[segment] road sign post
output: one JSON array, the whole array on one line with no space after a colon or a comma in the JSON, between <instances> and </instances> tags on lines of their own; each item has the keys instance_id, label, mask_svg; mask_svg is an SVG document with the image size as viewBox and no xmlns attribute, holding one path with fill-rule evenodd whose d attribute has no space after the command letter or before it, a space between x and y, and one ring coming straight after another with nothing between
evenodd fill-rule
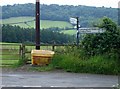
<instances>
[{"instance_id":1,"label":"road sign post","mask_svg":"<svg viewBox=\"0 0 120 89\"><path fill-rule=\"evenodd\" d=\"M70 23L71 23L78 26L77 27L76 40L77 46L79 46L79 34L80 36L79 31L79 17L74 17L70 18Z\"/></svg>"},{"instance_id":2,"label":"road sign post","mask_svg":"<svg viewBox=\"0 0 120 89\"><path fill-rule=\"evenodd\" d=\"M79 17L73 17L71 18L70 19L70 23L75 25L76 28L75 29L77 28L76 39L77 46L79 46L79 41L82 33L83 34L90 34L103 33L106 31L101 28L94 28L96 27L90 28L80 28L79 23Z\"/></svg>"}]
</instances>

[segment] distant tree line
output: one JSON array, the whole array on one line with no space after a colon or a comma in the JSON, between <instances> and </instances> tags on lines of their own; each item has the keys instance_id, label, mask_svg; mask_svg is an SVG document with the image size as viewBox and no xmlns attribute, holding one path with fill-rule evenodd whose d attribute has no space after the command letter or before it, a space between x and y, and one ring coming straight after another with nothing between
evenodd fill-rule
<instances>
[{"instance_id":1,"label":"distant tree line","mask_svg":"<svg viewBox=\"0 0 120 89\"><path fill-rule=\"evenodd\" d=\"M19 43L17 42L22 43L35 43L35 29L31 28L20 28L19 26L3 25L2 28L2 42L14 42ZM40 33L41 37L40 35L41 43L54 44L52 43L57 44L61 44L72 43L74 38L73 36L67 35L64 34L59 32L50 30L51 29L52 29L52 28L49 29L42 29ZM54 29L56 28L53 28L53 30Z\"/></svg>"},{"instance_id":2,"label":"distant tree line","mask_svg":"<svg viewBox=\"0 0 120 89\"><path fill-rule=\"evenodd\" d=\"M54 4L48 5L42 4L40 8L41 12L41 20L48 20L65 21L69 21L69 18L75 16L81 17L80 18L81 27L82 26L89 26L90 20L91 22L99 18L103 18L101 17L106 16L116 21L117 21L118 12L117 9L113 8L97 7L84 6L80 5L79 6L67 5L60 5ZM29 3L27 4L16 4L12 5L2 6L2 17L3 19L11 17L28 16L34 16L35 14L35 4Z\"/></svg>"}]
</instances>

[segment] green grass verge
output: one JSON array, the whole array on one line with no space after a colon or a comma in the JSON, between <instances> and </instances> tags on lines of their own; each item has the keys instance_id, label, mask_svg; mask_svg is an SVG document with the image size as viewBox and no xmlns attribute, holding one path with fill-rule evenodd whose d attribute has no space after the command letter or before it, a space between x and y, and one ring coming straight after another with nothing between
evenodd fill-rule
<instances>
[{"instance_id":1,"label":"green grass verge","mask_svg":"<svg viewBox=\"0 0 120 89\"><path fill-rule=\"evenodd\" d=\"M54 67L55 68L64 69L66 71L70 72L83 73L87 73L102 74L116 74L120 73L120 67L116 66L118 65L118 62L115 60L108 59L108 58L103 55L93 56L95 57L90 57L89 59L85 60L83 60L71 54L58 54L56 55L55 55L53 59L52 64Z\"/></svg>"},{"instance_id":2,"label":"green grass verge","mask_svg":"<svg viewBox=\"0 0 120 89\"><path fill-rule=\"evenodd\" d=\"M29 71L36 71L41 72L50 71L54 69L52 65L47 65L49 66L43 66L31 67L30 66Z\"/></svg>"}]
</instances>

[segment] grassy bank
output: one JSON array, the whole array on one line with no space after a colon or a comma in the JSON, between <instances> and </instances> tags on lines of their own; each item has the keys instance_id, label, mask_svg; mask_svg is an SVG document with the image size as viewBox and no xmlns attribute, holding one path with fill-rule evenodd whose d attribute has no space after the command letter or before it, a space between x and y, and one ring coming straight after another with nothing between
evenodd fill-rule
<instances>
[{"instance_id":1,"label":"grassy bank","mask_svg":"<svg viewBox=\"0 0 120 89\"><path fill-rule=\"evenodd\" d=\"M99 55L88 57L80 55L81 53L73 51L69 52L68 52L60 54L56 54L53 58L53 59L51 63L52 64L54 68L61 69L63 69L68 72L84 73L104 74L111 74L115 75L119 73L120 73L120 68L119 63L115 56L113 57L109 57L107 54Z\"/></svg>"},{"instance_id":2,"label":"grassy bank","mask_svg":"<svg viewBox=\"0 0 120 89\"><path fill-rule=\"evenodd\" d=\"M120 67L116 66L118 65L117 62L112 60L106 59L102 55L100 56L91 57L90 59L86 60L82 60L74 57L70 55L66 55L62 54L64 55L55 55L53 59L52 63L54 67L54 68L63 69L68 72L84 73L88 73L103 74L118 74L119 71L120 73Z\"/></svg>"}]
</instances>

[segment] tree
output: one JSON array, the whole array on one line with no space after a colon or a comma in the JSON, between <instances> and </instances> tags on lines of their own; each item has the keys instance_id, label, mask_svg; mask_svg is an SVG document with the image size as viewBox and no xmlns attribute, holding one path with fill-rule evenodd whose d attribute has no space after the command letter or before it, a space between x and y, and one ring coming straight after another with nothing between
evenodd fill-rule
<instances>
[{"instance_id":1,"label":"tree","mask_svg":"<svg viewBox=\"0 0 120 89\"><path fill-rule=\"evenodd\" d=\"M107 53L107 55L111 55L109 54L113 53L115 54L116 52L119 56L120 50L120 30L114 22L110 19L106 17L104 17L102 21L103 21L99 26L100 28L104 28L106 31L104 33L100 34L99 33L97 34L91 34L85 35L87 36L83 39L82 43L82 47L86 54L89 55L98 55L102 54Z\"/></svg>"},{"instance_id":2,"label":"tree","mask_svg":"<svg viewBox=\"0 0 120 89\"><path fill-rule=\"evenodd\" d=\"M31 42L35 43L35 29L31 28L21 28L18 26L3 25L2 28L2 41L5 42L17 42L22 43ZM41 38L41 43L46 43L51 44L55 43L58 44L71 43L73 42L72 37L73 36L62 34L64 33L59 33L59 30L62 30L58 28L49 28L51 29L47 28L49 29L42 29L40 33L41 35L40 40Z\"/></svg>"}]
</instances>

